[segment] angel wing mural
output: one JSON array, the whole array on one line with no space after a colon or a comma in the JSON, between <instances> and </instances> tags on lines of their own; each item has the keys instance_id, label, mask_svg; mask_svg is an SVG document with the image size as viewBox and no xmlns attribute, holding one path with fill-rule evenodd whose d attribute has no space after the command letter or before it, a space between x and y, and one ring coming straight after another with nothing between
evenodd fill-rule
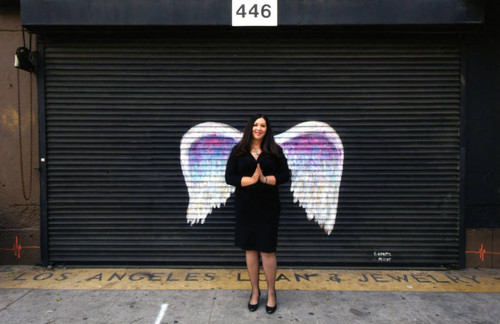
<instances>
[{"instance_id":1,"label":"angel wing mural","mask_svg":"<svg viewBox=\"0 0 500 324\"><path fill-rule=\"evenodd\" d=\"M336 218L340 185L343 168L344 152L341 140L333 128L324 122L314 121L309 121L296 125L275 138L277 143L282 147L292 173L290 189L293 193L294 201L304 208L309 220L314 220L329 236L333 230ZM187 222L192 225L199 222L203 223L212 210L223 205L234 191L234 187L226 184L224 176L226 163L232 148L241 138L242 133L230 126L222 123L206 122L194 126L185 133L181 141L180 152L180 160L184 178L188 189L189 201L187 212Z\"/></svg>"}]
</instances>

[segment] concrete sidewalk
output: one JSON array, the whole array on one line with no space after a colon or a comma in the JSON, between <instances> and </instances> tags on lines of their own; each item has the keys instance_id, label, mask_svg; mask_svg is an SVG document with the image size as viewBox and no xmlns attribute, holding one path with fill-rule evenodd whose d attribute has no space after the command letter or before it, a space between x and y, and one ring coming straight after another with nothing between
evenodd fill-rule
<instances>
[{"instance_id":1,"label":"concrete sidewalk","mask_svg":"<svg viewBox=\"0 0 500 324\"><path fill-rule=\"evenodd\" d=\"M0 289L0 323L240 323L434 323L500 323L500 293L386 292L364 291L278 291L278 309L274 315L268 315L264 309L266 294L261 297L261 306L253 314L246 309L250 291L239 290L84 290Z\"/></svg>"},{"instance_id":2,"label":"concrete sidewalk","mask_svg":"<svg viewBox=\"0 0 500 324\"><path fill-rule=\"evenodd\" d=\"M500 269L471 269L456 271L398 270L286 269L278 269L277 284L278 309L272 316L265 312L267 293L263 282L259 309L253 313L248 311L247 305L250 294L250 286L245 269L91 268L59 268L51 270L27 266L0 266L0 323L152 323L350 323L496 323L500 323Z\"/></svg>"}]
</instances>

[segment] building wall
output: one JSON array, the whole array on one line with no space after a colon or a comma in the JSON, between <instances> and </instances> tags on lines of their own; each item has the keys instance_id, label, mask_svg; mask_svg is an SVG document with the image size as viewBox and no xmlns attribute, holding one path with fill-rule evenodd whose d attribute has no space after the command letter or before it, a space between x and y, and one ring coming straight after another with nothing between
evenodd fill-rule
<instances>
[{"instance_id":1,"label":"building wall","mask_svg":"<svg viewBox=\"0 0 500 324\"><path fill-rule=\"evenodd\" d=\"M36 91L36 78L33 74L33 110L30 109L30 83L29 72L19 71L22 153L22 157L24 169L24 179L21 179L21 166L19 136L19 122L17 84L17 70L14 66L14 55L18 47L22 46L23 42L19 11L14 9L2 8L0 14L0 150L0 264L34 264L40 261L40 233L38 151L38 125ZM26 195L29 199L24 199L22 181L24 181ZM26 34L26 41L29 42L29 36ZM33 36L33 45L35 40Z\"/></svg>"},{"instance_id":2,"label":"building wall","mask_svg":"<svg viewBox=\"0 0 500 324\"><path fill-rule=\"evenodd\" d=\"M500 3L496 1L487 1L485 13L485 23L482 29L474 33L468 34L466 38L467 53L466 72L466 135L465 206L465 226L467 230L466 262L468 267L491 267L500 268L500 134L498 130L500 122L500 22L497 18L500 14Z\"/></svg>"},{"instance_id":3,"label":"building wall","mask_svg":"<svg viewBox=\"0 0 500 324\"><path fill-rule=\"evenodd\" d=\"M466 135L465 206L466 248L466 267L500 267L500 172L498 166L500 162L500 132L496 131L499 125L500 107L500 29L500 21L494 18L500 14L500 4L489 0L486 10L485 25L480 31L466 35L467 54L466 71L465 119ZM24 169L24 179L21 178L17 89L17 71L13 66L15 49L22 45L22 38L19 11L15 9L2 8L0 14L0 103L0 264L34 264L40 261L39 199L38 146L36 83L33 77L33 112L31 116L29 100L29 73L20 70L21 102L21 135L23 147L22 153ZM22 181L24 181L26 193L29 199L24 198ZM30 122L33 127L32 140L30 133ZM30 153L32 153L33 163L30 167ZM32 143L33 151L29 150Z\"/></svg>"}]
</instances>

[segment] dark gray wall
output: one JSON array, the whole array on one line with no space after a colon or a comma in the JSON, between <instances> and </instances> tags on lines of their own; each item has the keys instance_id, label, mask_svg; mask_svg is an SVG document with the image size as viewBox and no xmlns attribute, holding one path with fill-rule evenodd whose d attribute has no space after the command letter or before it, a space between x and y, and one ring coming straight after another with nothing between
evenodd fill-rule
<instances>
[{"instance_id":1,"label":"dark gray wall","mask_svg":"<svg viewBox=\"0 0 500 324\"><path fill-rule=\"evenodd\" d=\"M466 228L500 228L500 133L499 129L500 109L500 19L500 1L488 1L485 12L485 24L482 30L467 35L466 88L466 155L465 198Z\"/></svg>"},{"instance_id":2,"label":"dark gray wall","mask_svg":"<svg viewBox=\"0 0 500 324\"><path fill-rule=\"evenodd\" d=\"M109 0L105 1L95 0L72 1L60 0L21 0L21 18L24 26L49 26L53 25L84 26L102 25L111 26L155 26L178 25L231 25L231 0L141 0ZM278 22L279 26L316 25L416 25L435 24L439 25L454 24L474 24L481 23L483 19L483 9L482 0L333 0L278 0Z\"/></svg>"}]
</instances>

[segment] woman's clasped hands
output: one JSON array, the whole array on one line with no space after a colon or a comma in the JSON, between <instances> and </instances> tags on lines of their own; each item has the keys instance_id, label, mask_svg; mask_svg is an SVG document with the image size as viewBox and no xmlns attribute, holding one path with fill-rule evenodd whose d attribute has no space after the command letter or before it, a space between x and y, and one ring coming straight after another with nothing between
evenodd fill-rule
<instances>
[{"instance_id":1,"label":"woman's clasped hands","mask_svg":"<svg viewBox=\"0 0 500 324\"><path fill-rule=\"evenodd\" d=\"M255 184L260 181L261 182L270 185L275 185L276 181L275 177L271 175L267 176L264 175L262 169L260 168L260 164L257 164L257 166L252 176L248 177L242 177L241 184L243 187Z\"/></svg>"},{"instance_id":2,"label":"woman's clasped hands","mask_svg":"<svg viewBox=\"0 0 500 324\"><path fill-rule=\"evenodd\" d=\"M252 176L254 183L256 183L259 181L263 183L268 183L268 177L267 177L264 175L260 166L260 164L257 164L256 170Z\"/></svg>"}]
</instances>

